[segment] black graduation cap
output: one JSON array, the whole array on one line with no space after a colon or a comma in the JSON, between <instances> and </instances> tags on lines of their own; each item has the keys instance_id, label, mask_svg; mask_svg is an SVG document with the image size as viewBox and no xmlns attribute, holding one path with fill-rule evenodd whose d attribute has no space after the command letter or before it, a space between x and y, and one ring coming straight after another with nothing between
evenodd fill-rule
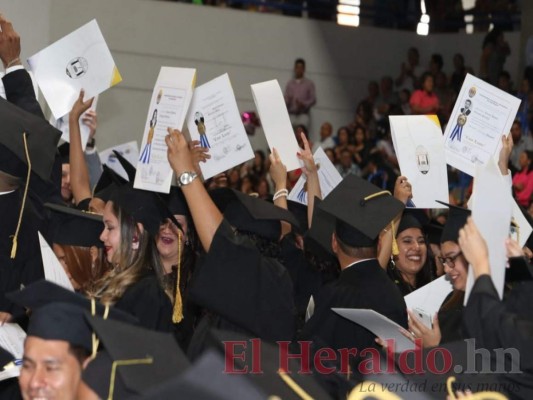
<instances>
[{"instance_id":1,"label":"black graduation cap","mask_svg":"<svg viewBox=\"0 0 533 400\"><path fill-rule=\"evenodd\" d=\"M424 232L425 232L424 227L426 225L429 223L429 218L423 209L406 208L403 213L398 226L396 230L396 236L401 232L406 229L413 228L417 228Z\"/></svg>"},{"instance_id":2,"label":"black graduation cap","mask_svg":"<svg viewBox=\"0 0 533 400\"><path fill-rule=\"evenodd\" d=\"M121 186L129 182L128 181L115 172L115 171L105 164L104 163L102 173L98 181L93 190L95 195L102 191L111 185L115 184L117 186Z\"/></svg>"},{"instance_id":3,"label":"black graduation cap","mask_svg":"<svg viewBox=\"0 0 533 400\"><path fill-rule=\"evenodd\" d=\"M164 400L175 400L178 393L180 398L186 399L205 400L233 400L237 399L256 400L265 400L270 397L243 375L224 373L225 363L224 357L214 350L209 349L186 371L167 382L151 389L147 391L140 396L132 398L132 400L149 400L153 399Z\"/></svg>"},{"instance_id":4,"label":"black graduation cap","mask_svg":"<svg viewBox=\"0 0 533 400\"><path fill-rule=\"evenodd\" d=\"M124 169L128 177L129 182L133 183L135 179L136 172L136 168L125 158L116 150L112 150L121 165Z\"/></svg>"},{"instance_id":5,"label":"black graduation cap","mask_svg":"<svg viewBox=\"0 0 533 400\"><path fill-rule=\"evenodd\" d=\"M312 220L312 227L307 232L304 238L305 248L311 251L320 258L327 258L334 254L331 246L332 235L335 229L335 217L320 208L322 201L315 196ZM321 249L327 250L327 254L320 250Z\"/></svg>"},{"instance_id":6,"label":"black graduation cap","mask_svg":"<svg viewBox=\"0 0 533 400\"><path fill-rule=\"evenodd\" d=\"M0 348L0 371L4 370L5 368L9 366L13 366L15 365L10 363L12 363L16 360L15 356L5 349L1 347Z\"/></svg>"},{"instance_id":7,"label":"black graduation cap","mask_svg":"<svg viewBox=\"0 0 533 400\"><path fill-rule=\"evenodd\" d=\"M317 207L331 216L335 217L335 226L329 226L332 218L322 218L318 224L313 220L311 231L324 229L329 232L335 231L339 239L349 246L356 247L370 247L374 245L381 230L387 226L405 207L403 203L392 196L389 191L384 191L371 183L354 175L348 175L341 182ZM328 248L330 242L322 244Z\"/></svg>"},{"instance_id":8,"label":"black graduation cap","mask_svg":"<svg viewBox=\"0 0 533 400\"><path fill-rule=\"evenodd\" d=\"M441 241L441 238L444 226L442 224L435 220L431 220L424 228L425 228L426 235L427 233L429 243L434 244L440 245Z\"/></svg>"},{"instance_id":9,"label":"black graduation cap","mask_svg":"<svg viewBox=\"0 0 533 400\"><path fill-rule=\"evenodd\" d=\"M41 280L32 283L21 290L12 292L6 294L6 298L15 304L26 308L34 310L52 303L67 303L78 306L87 311L91 311L94 306L95 315L106 315L106 307L97 301L92 302L91 300L77 293L68 290L52 282L45 280ZM137 319L133 316L111 306L108 310L109 318L116 319L132 323L138 323Z\"/></svg>"},{"instance_id":10,"label":"black graduation cap","mask_svg":"<svg viewBox=\"0 0 533 400\"><path fill-rule=\"evenodd\" d=\"M70 162L70 146L69 142L63 142L58 148L59 153L62 165L63 164L69 164Z\"/></svg>"},{"instance_id":11,"label":"black graduation cap","mask_svg":"<svg viewBox=\"0 0 533 400\"><path fill-rule=\"evenodd\" d=\"M28 336L34 336L46 340L60 340L65 341L74 346L78 346L83 348L90 352L93 345L92 336L92 332L85 318L85 309L74 303L55 302L51 302L34 310L30 318L27 333Z\"/></svg>"},{"instance_id":12,"label":"black graduation cap","mask_svg":"<svg viewBox=\"0 0 533 400\"><path fill-rule=\"evenodd\" d=\"M163 197L170 212L174 215L179 215L190 216L190 211L186 200L181 188L176 186L172 186L169 194Z\"/></svg>"},{"instance_id":13,"label":"black graduation cap","mask_svg":"<svg viewBox=\"0 0 533 400\"><path fill-rule=\"evenodd\" d=\"M274 240L280 239L281 231L280 221L283 220L298 228L298 222L294 216L287 210L266 201L229 188L220 188L209 191L212 199L229 223L238 229L256 234L267 239Z\"/></svg>"},{"instance_id":14,"label":"black graduation cap","mask_svg":"<svg viewBox=\"0 0 533 400\"><path fill-rule=\"evenodd\" d=\"M278 398L286 400L298 400L305 398L322 399L326 400L331 398L311 374L298 374L301 366L299 362L293 359L288 360L289 371L281 371L280 366L280 350L277 345L262 341L259 349L251 343L250 338L234 332L216 330L212 330L209 335L211 346L222 353L222 355L226 355L226 342L239 342L247 344L245 349L243 345L237 347L244 357L236 357L232 365L237 371L245 368L252 369L252 360L259 359L262 373L250 373L245 375L255 386L272 398ZM307 397L301 396L300 393L305 393Z\"/></svg>"},{"instance_id":15,"label":"black graduation cap","mask_svg":"<svg viewBox=\"0 0 533 400\"><path fill-rule=\"evenodd\" d=\"M85 368L82 372L82 381L101 399L107 399L110 389L110 380L112 372L113 359L105 349L100 349L96 355ZM120 375L116 374L113 384L113 398L118 399L129 399L136 394L134 391L128 389L124 383Z\"/></svg>"},{"instance_id":16,"label":"black graduation cap","mask_svg":"<svg viewBox=\"0 0 533 400\"><path fill-rule=\"evenodd\" d=\"M31 170L45 181L49 180L56 153L56 147L61 135L60 131L51 126L48 122L0 98L0 118L2 125L0 136L0 170L23 179L27 178L28 164L24 142L23 134L26 133L27 149L31 164Z\"/></svg>"},{"instance_id":17,"label":"black graduation cap","mask_svg":"<svg viewBox=\"0 0 533 400\"><path fill-rule=\"evenodd\" d=\"M442 243L449 241L457 242L458 240L459 232L467 222L467 218L471 215L471 210L463 208L439 201L438 202L449 207L449 211L446 222L443 229L440 241Z\"/></svg>"},{"instance_id":18,"label":"black graduation cap","mask_svg":"<svg viewBox=\"0 0 533 400\"><path fill-rule=\"evenodd\" d=\"M299 224L300 230L303 233L307 232L309 228L308 225L308 209L307 205L291 200L287 200L288 210L294 215L297 220Z\"/></svg>"},{"instance_id":19,"label":"black graduation cap","mask_svg":"<svg viewBox=\"0 0 533 400\"><path fill-rule=\"evenodd\" d=\"M120 385L129 392L137 394L171 379L189 366L189 362L183 353L172 334L154 331L113 320L106 320L86 314L87 319L99 338L109 356L108 363L100 362L105 370L112 370L112 365L116 364L116 374L120 379ZM117 384L116 377L114 382L110 374L102 379L90 379L89 375L84 376L84 382L103 398L111 397L110 388ZM111 398L124 398L118 396Z\"/></svg>"},{"instance_id":20,"label":"black graduation cap","mask_svg":"<svg viewBox=\"0 0 533 400\"><path fill-rule=\"evenodd\" d=\"M135 221L143 224L144 228L154 236L159 233L160 225L168 218L179 227L180 226L166 206L164 202L156 193L149 191L134 189L130 184L119 187L111 193L110 200L125 210Z\"/></svg>"},{"instance_id":21,"label":"black graduation cap","mask_svg":"<svg viewBox=\"0 0 533 400\"><path fill-rule=\"evenodd\" d=\"M51 211L51 220L49 230L49 235L51 242L61 245L67 245L85 247L89 247L94 246L101 247L102 243L99 238L104 226L102 216L97 214L78 210L71 207L49 203L45 203L45 207Z\"/></svg>"}]
</instances>

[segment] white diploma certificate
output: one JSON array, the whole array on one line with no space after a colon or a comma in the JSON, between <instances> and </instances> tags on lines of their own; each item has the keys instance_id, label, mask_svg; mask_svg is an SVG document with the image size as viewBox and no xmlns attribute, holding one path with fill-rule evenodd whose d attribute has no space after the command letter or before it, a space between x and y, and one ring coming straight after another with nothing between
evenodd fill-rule
<instances>
[{"instance_id":1,"label":"white diploma certificate","mask_svg":"<svg viewBox=\"0 0 533 400\"><path fill-rule=\"evenodd\" d=\"M427 314L433 317L437 313L445 299L453 289L453 287L446 275L445 275L438 278L403 297L405 301L408 309L414 310L415 309L421 309Z\"/></svg>"},{"instance_id":2,"label":"white diploma certificate","mask_svg":"<svg viewBox=\"0 0 533 400\"><path fill-rule=\"evenodd\" d=\"M122 80L108 47L96 21L93 20L29 58L28 63L43 94L56 120L68 113L77 99L82 88L85 90L85 99L92 98L118 83Z\"/></svg>"},{"instance_id":3,"label":"white diploma certificate","mask_svg":"<svg viewBox=\"0 0 533 400\"><path fill-rule=\"evenodd\" d=\"M45 275L45 279L54 283L62 287L71 291L75 291L65 271L56 256L52 249L43 237L40 232L38 233L44 270Z\"/></svg>"},{"instance_id":4,"label":"white diploma certificate","mask_svg":"<svg viewBox=\"0 0 533 400\"><path fill-rule=\"evenodd\" d=\"M140 156L137 163L137 171L134 184L134 188L164 193L169 193L172 181L173 173L167 158L167 147L165 140L169 128L182 130L192 96L196 78L196 69L161 67L152 95L140 151Z\"/></svg>"},{"instance_id":5,"label":"white diploma certificate","mask_svg":"<svg viewBox=\"0 0 533 400\"><path fill-rule=\"evenodd\" d=\"M441 128L437 116L433 115L425 116L389 116L393 143L402 175L407 177L412 186L413 197L412 201L417 208L441 208L446 207L434 200L449 201L447 170Z\"/></svg>"},{"instance_id":6,"label":"white diploma certificate","mask_svg":"<svg viewBox=\"0 0 533 400\"><path fill-rule=\"evenodd\" d=\"M288 172L302 167L296 153L300 150L292 127L282 91L277 80L273 80L251 85L252 92L255 104L258 111L263 129L271 152L275 148Z\"/></svg>"},{"instance_id":7,"label":"white diploma certificate","mask_svg":"<svg viewBox=\"0 0 533 400\"><path fill-rule=\"evenodd\" d=\"M200 162L203 178L208 179L239 164L246 162L255 156L243 125L228 75L224 74L200 86L195 89L187 118L187 125L191 140L198 140L201 146L207 148L211 157L205 162Z\"/></svg>"},{"instance_id":8,"label":"white diploma certificate","mask_svg":"<svg viewBox=\"0 0 533 400\"><path fill-rule=\"evenodd\" d=\"M125 179L129 180L126 172L122 166L113 152L114 149L119 153L128 161L135 166L139 158L139 150L138 145L136 141L132 141L126 143L115 146L102 151L99 151L99 155L101 163L106 165L119 175Z\"/></svg>"},{"instance_id":9,"label":"white diploma certificate","mask_svg":"<svg viewBox=\"0 0 533 400\"><path fill-rule=\"evenodd\" d=\"M445 135L445 147L447 163L474 177L476 164L486 165L491 158L498 157L498 153L501 146L501 136L509 133L521 101L517 98L471 75L467 74L446 128Z\"/></svg>"},{"instance_id":10,"label":"white diploma certificate","mask_svg":"<svg viewBox=\"0 0 533 400\"><path fill-rule=\"evenodd\" d=\"M362 326L383 340L393 339L395 344L395 352L402 352L408 350L413 350L416 348L415 343L405 337L401 332L402 327L393 321L379 313L370 309L355 309L332 308L332 310L341 316L350 320Z\"/></svg>"},{"instance_id":11,"label":"white diploma certificate","mask_svg":"<svg viewBox=\"0 0 533 400\"><path fill-rule=\"evenodd\" d=\"M55 119L53 115L50 118L49 123L56 128L62 132L61 139L66 142L70 142L70 138L69 136L70 132L69 121L69 113L64 116L57 119ZM83 121L84 116L85 117L86 112L81 115L79 121L81 140L82 146L82 150L85 151L85 150L90 133L90 129ZM95 111L97 106L98 96L95 96L92 104L90 108Z\"/></svg>"},{"instance_id":12,"label":"white diploma certificate","mask_svg":"<svg viewBox=\"0 0 533 400\"><path fill-rule=\"evenodd\" d=\"M322 198L325 198L342 180L342 178L338 171L328 158L323 149L319 147L315 152L313 156L317 169ZM302 174L289 194L287 199L307 205L308 201L306 175Z\"/></svg>"},{"instance_id":13,"label":"white diploma certificate","mask_svg":"<svg viewBox=\"0 0 533 400\"><path fill-rule=\"evenodd\" d=\"M486 166L477 165L473 189L474 197L472 203L472 217L476 225L487 244L491 277L500 297L503 298L503 292L505 281L505 274L507 261L505 244L505 240L509 235L510 226L514 201L508 184L503 178L494 160L491 158ZM469 266L464 305L466 304L475 280L472 266Z\"/></svg>"}]
</instances>

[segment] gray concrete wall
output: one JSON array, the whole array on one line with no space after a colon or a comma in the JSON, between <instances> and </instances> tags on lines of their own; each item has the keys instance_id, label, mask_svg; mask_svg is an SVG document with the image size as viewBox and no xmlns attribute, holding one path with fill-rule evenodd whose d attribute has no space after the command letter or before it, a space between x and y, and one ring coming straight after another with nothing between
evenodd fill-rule
<instances>
[{"instance_id":1,"label":"gray concrete wall","mask_svg":"<svg viewBox=\"0 0 533 400\"><path fill-rule=\"evenodd\" d=\"M357 101L366 95L367 81L388 74L396 75L408 47L415 46L420 49L422 66L426 66L432 52L440 52L445 60L445 71L450 72L453 53L462 52L469 66L478 69L483 35L445 34L421 37L411 32L384 30L369 27L349 28L326 22L178 3L147 0L0 0L0 10L11 19L23 38L23 55L26 57L96 17L123 77L123 82L100 97L98 108L100 127L97 138L99 149L137 138L140 143L151 91L161 65L198 68L198 85L226 72L230 75L240 110L255 110L249 84L277 78L283 87L291 75L293 60L299 56L307 60L307 76L316 82L318 99L312 117L315 135L321 122L328 120L337 128L351 120ZM507 36L515 56L520 52L520 33ZM516 77L518 71L518 56L509 58L506 68ZM254 147L264 147L264 139L259 131L252 140Z\"/></svg>"}]
</instances>

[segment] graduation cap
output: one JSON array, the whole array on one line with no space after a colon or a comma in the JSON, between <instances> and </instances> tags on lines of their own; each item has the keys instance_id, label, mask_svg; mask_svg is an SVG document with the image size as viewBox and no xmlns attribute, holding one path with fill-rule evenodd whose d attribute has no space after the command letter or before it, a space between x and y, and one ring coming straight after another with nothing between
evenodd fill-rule
<instances>
[{"instance_id":1,"label":"graduation cap","mask_svg":"<svg viewBox=\"0 0 533 400\"><path fill-rule=\"evenodd\" d=\"M78 210L70 207L50 203L46 203L45 207L51 211L51 221L49 229L49 235L52 242L61 245L65 245L85 247L89 247L93 246L102 247L102 243L99 238L104 226L102 216L97 214Z\"/></svg>"},{"instance_id":2,"label":"graduation cap","mask_svg":"<svg viewBox=\"0 0 533 400\"><path fill-rule=\"evenodd\" d=\"M43 180L48 182L56 154L56 147L61 135L60 131L51 126L48 122L0 98L0 119L2 123L2 129L0 135L0 170L15 176L26 179L30 164L31 170Z\"/></svg>"},{"instance_id":3,"label":"graduation cap","mask_svg":"<svg viewBox=\"0 0 533 400\"><path fill-rule=\"evenodd\" d=\"M428 239L429 243L434 244L440 245L441 241L441 238L444 226L442 224L435 220L431 220L428 224L424 226Z\"/></svg>"},{"instance_id":4,"label":"graduation cap","mask_svg":"<svg viewBox=\"0 0 533 400\"><path fill-rule=\"evenodd\" d=\"M70 146L69 142L63 142L58 148L59 153L62 165L63 164L69 164L70 162Z\"/></svg>"},{"instance_id":5,"label":"graduation cap","mask_svg":"<svg viewBox=\"0 0 533 400\"><path fill-rule=\"evenodd\" d=\"M54 128L46 121L0 98L0 119L2 123L2 128L0 134L0 170L6 173L25 180L25 185L17 228L13 235L13 242L11 252L11 259L16 257L18 237L31 178L33 173L44 182L48 182L50 177L55 158L57 144L62 133Z\"/></svg>"},{"instance_id":6,"label":"graduation cap","mask_svg":"<svg viewBox=\"0 0 533 400\"><path fill-rule=\"evenodd\" d=\"M179 392L179 398L201 400L233 400L237 399L256 400L265 400L270 397L243 375L224 373L225 363L224 357L214 350L209 349L186 371L165 383L150 389L140 396L131 398L134 400L149 400L153 399L164 400L174 400Z\"/></svg>"},{"instance_id":7,"label":"graduation cap","mask_svg":"<svg viewBox=\"0 0 533 400\"><path fill-rule=\"evenodd\" d=\"M34 336L46 340L60 340L65 341L74 346L78 346L83 348L90 352L93 345L92 332L85 318L85 309L77 304L60 302L51 302L34 310L30 318L27 333L28 336Z\"/></svg>"},{"instance_id":8,"label":"graduation cap","mask_svg":"<svg viewBox=\"0 0 533 400\"><path fill-rule=\"evenodd\" d=\"M155 237L159 232L160 226L166 219L170 219L176 226L180 227L180 225L175 219L162 200L156 193L149 191L134 189L130 183L116 188L111 195L110 200L123 209L137 222L142 223L144 227L149 233Z\"/></svg>"},{"instance_id":9,"label":"graduation cap","mask_svg":"<svg viewBox=\"0 0 533 400\"><path fill-rule=\"evenodd\" d=\"M295 217L298 221L301 233L307 232L309 228L308 225L308 209L307 205L291 200L287 200L288 209Z\"/></svg>"},{"instance_id":10,"label":"graduation cap","mask_svg":"<svg viewBox=\"0 0 533 400\"><path fill-rule=\"evenodd\" d=\"M279 222L283 220L298 228L298 221L289 211L266 201L229 188L219 188L210 191L211 198L231 225L238 229L256 234L267 239L274 240L278 240L281 234L281 227Z\"/></svg>"},{"instance_id":11,"label":"graduation cap","mask_svg":"<svg viewBox=\"0 0 533 400\"><path fill-rule=\"evenodd\" d=\"M111 372L106 376L92 376L85 374L83 378L85 383L89 386L102 398L125 398L117 393L115 389L137 394L171 379L189 366L189 362L183 353L172 334L153 331L121 322L93 317L86 314L87 319L99 338L107 353L107 357L104 355L99 362L100 369Z\"/></svg>"},{"instance_id":12,"label":"graduation cap","mask_svg":"<svg viewBox=\"0 0 533 400\"><path fill-rule=\"evenodd\" d=\"M375 245L379 234L405 207L403 203L392 196L389 191L384 191L371 183L354 175L348 175L341 182L321 203L314 205L332 217L324 217L316 221L314 219L310 231L323 230L328 233L335 231L337 236L343 243L353 247L370 247ZM322 244L327 248L330 248L331 236L329 236L329 241ZM323 236L324 234L313 233L314 236ZM335 225L331 226L332 220L333 216Z\"/></svg>"},{"instance_id":13,"label":"graduation cap","mask_svg":"<svg viewBox=\"0 0 533 400\"><path fill-rule=\"evenodd\" d=\"M410 228L417 228L424 232L424 227L429 223L429 219L427 215L423 209L406 208L403 213L397 228L396 231L396 236L403 231Z\"/></svg>"},{"instance_id":14,"label":"graduation cap","mask_svg":"<svg viewBox=\"0 0 533 400\"><path fill-rule=\"evenodd\" d=\"M20 290L12 292L6 294L6 298L15 304L26 308L34 310L52 303L68 303L82 308L87 311L90 311L96 315L104 315L108 314L109 318L116 319L132 323L138 323L137 319L133 316L113 307L109 308L96 301L94 301L79 294L68 290L52 282L45 280L41 280L32 283Z\"/></svg>"},{"instance_id":15,"label":"graduation cap","mask_svg":"<svg viewBox=\"0 0 533 400\"><path fill-rule=\"evenodd\" d=\"M118 174L115 171L105 164L104 163L102 173L98 181L95 186L93 191L95 196L104 190L108 187L114 184L116 187L121 186L128 183L128 181Z\"/></svg>"},{"instance_id":16,"label":"graduation cap","mask_svg":"<svg viewBox=\"0 0 533 400\"><path fill-rule=\"evenodd\" d=\"M471 215L471 210L463 208L439 201L438 202L449 207L449 211L448 216L441 235L440 243L445 243L443 242L450 241L457 242L458 240L459 232L467 222L467 218Z\"/></svg>"},{"instance_id":17,"label":"graduation cap","mask_svg":"<svg viewBox=\"0 0 533 400\"><path fill-rule=\"evenodd\" d=\"M190 211L186 200L181 188L176 186L172 186L169 194L163 197L170 212L174 215L179 215L190 216Z\"/></svg>"},{"instance_id":18,"label":"graduation cap","mask_svg":"<svg viewBox=\"0 0 533 400\"><path fill-rule=\"evenodd\" d=\"M328 394L316 380L312 374L298 374L301 366L299 362L291 358L287 362L288 371L282 370L280 366L280 350L277 345L262 341L259 350L250 342L250 338L234 332L215 330L211 330L208 337L211 347L221 352L222 355L226 355L226 343L236 342L245 343L246 347L240 345L238 348L243 357L235 357L232 365L228 359L225 368L232 367L236 370L241 370L245 368L249 371L253 369L252 361L259 359L262 373L251 373L244 375L261 391L267 394L266 398L278 398L286 400L317 399L326 400L331 398Z\"/></svg>"},{"instance_id":19,"label":"graduation cap","mask_svg":"<svg viewBox=\"0 0 533 400\"><path fill-rule=\"evenodd\" d=\"M121 165L124 169L128 177L129 182L133 183L135 179L136 172L136 168L124 157L123 157L121 153L116 150L112 150Z\"/></svg>"}]
</instances>

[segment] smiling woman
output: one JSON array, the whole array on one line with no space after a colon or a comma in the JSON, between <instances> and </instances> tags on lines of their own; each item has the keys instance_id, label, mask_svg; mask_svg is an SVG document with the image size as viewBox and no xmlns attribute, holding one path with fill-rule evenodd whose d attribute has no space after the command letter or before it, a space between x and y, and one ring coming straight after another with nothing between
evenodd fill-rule
<instances>
[{"instance_id":1,"label":"smiling woman","mask_svg":"<svg viewBox=\"0 0 533 400\"><path fill-rule=\"evenodd\" d=\"M396 233L396 240L398 244L399 254L393 257L387 268L387 272L389 276L396 284L400 291L404 296L430 282L433 276L431 269L431 264L427 256L428 252L428 248L422 226L418 219L406 211L402 217Z\"/></svg>"}]
</instances>

